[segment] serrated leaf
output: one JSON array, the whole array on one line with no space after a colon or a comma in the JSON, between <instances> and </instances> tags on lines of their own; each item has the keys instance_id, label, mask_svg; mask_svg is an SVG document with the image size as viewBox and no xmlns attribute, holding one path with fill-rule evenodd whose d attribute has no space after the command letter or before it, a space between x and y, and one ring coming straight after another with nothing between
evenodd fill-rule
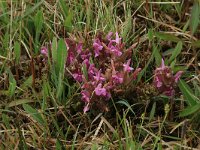
<instances>
[{"instance_id":1,"label":"serrated leaf","mask_svg":"<svg viewBox=\"0 0 200 150\"><path fill-rule=\"evenodd\" d=\"M192 106L190 106L188 107L179 113L179 116L182 117L183 117L194 114L195 113L200 110L200 103L197 104Z\"/></svg>"},{"instance_id":2,"label":"serrated leaf","mask_svg":"<svg viewBox=\"0 0 200 150\"><path fill-rule=\"evenodd\" d=\"M182 48L182 43L183 42L179 41L176 46L173 52L172 53L171 57L169 59L169 63L173 61L181 52Z\"/></svg>"},{"instance_id":3,"label":"serrated leaf","mask_svg":"<svg viewBox=\"0 0 200 150\"><path fill-rule=\"evenodd\" d=\"M193 106L197 104L198 101L199 103L199 99L196 97L194 95L192 91L185 81L181 80L180 80L178 84L179 87L186 100L186 101L189 106Z\"/></svg>"},{"instance_id":4,"label":"serrated leaf","mask_svg":"<svg viewBox=\"0 0 200 150\"><path fill-rule=\"evenodd\" d=\"M176 42L178 42L182 40L177 37L171 34L158 32L155 32L155 36L163 40L171 41Z\"/></svg>"},{"instance_id":5,"label":"serrated leaf","mask_svg":"<svg viewBox=\"0 0 200 150\"><path fill-rule=\"evenodd\" d=\"M34 120L43 125L44 125L45 121L44 123L44 120L41 115L37 110L33 108L29 105L28 104L24 104L22 105L24 109Z\"/></svg>"},{"instance_id":6,"label":"serrated leaf","mask_svg":"<svg viewBox=\"0 0 200 150\"><path fill-rule=\"evenodd\" d=\"M192 8L191 16L190 21L190 26L192 33L193 34L194 34L199 24L200 10L200 6L198 2L194 2L194 4Z\"/></svg>"}]
</instances>

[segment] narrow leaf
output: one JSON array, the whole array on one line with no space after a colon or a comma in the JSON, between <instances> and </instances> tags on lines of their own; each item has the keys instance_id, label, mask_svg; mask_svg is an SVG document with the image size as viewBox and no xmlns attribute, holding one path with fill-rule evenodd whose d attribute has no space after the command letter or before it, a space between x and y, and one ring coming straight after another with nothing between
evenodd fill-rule
<instances>
[{"instance_id":1,"label":"narrow leaf","mask_svg":"<svg viewBox=\"0 0 200 150\"><path fill-rule=\"evenodd\" d=\"M20 60L21 50L19 42L15 42L14 47L15 61L17 64L18 64Z\"/></svg>"},{"instance_id":2,"label":"narrow leaf","mask_svg":"<svg viewBox=\"0 0 200 150\"><path fill-rule=\"evenodd\" d=\"M177 45L172 53L171 57L169 59L169 63L175 59L181 52L182 48L182 43L180 40L177 44Z\"/></svg>"},{"instance_id":3,"label":"narrow leaf","mask_svg":"<svg viewBox=\"0 0 200 150\"><path fill-rule=\"evenodd\" d=\"M198 2L194 2L194 4L192 8L191 16L190 21L190 26L192 33L193 34L194 34L199 24L200 11L200 7Z\"/></svg>"},{"instance_id":4,"label":"narrow leaf","mask_svg":"<svg viewBox=\"0 0 200 150\"><path fill-rule=\"evenodd\" d=\"M26 112L32 117L33 117L34 120L43 125L44 125L45 121L44 123L44 120L41 115L37 110L33 108L29 105L27 104L23 104L23 107Z\"/></svg>"},{"instance_id":5,"label":"narrow leaf","mask_svg":"<svg viewBox=\"0 0 200 150\"><path fill-rule=\"evenodd\" d=\"M181 80L180 80L178 85L181 91L185 98L187 103L189 106L193 106L196 105L199 100L198 98L194 96L192 91L185 81Z\"/></svg>"},{"instance_id":6,"label":"narrow leaf","mask_svg":"<svg viewBox=\"0 0 200 150\"><path fill-rule=\"evenodd\" d=\"M180 112L179 116L182 117L183 117L194 114L195 113L200 110L200 103L192 106L187 107L187 108Z\"/></svg>"},{"instance_id":7,"label":"narrow leaf","mask_svg":"<svg viewBox=\"0 0 200 150\"><path fill-rule=\"evenodd\" d=\"M182 40L177 37L171 34L165 33L157 32L156 31L155 36L163 40L171 41L176 42L180 41Z\"/></svg>"}]
</instances>

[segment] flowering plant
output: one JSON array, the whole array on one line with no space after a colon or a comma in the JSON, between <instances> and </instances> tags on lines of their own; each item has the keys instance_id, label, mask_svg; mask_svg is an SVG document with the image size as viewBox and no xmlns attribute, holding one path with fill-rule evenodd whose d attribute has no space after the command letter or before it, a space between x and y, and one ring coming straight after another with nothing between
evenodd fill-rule
<instances>
[{"instance_id":1,"label":"flowering plant","mask_svg":"<svg viewBox=\"0 0 200 150\"><path fill-rule=\"evenodd\" d=\"M166 66L165 67L164 61L162 58L162 62L160 67L156 68L155 72L154 73L154 81L153 81L155 86L159 91L167 96L171 96L170 97L174 96L175 92L175 90L174 89L181 76L183 72L184 71L179 71L174 75L173 76L173 72L170 67Z\"/></svg>"},{"instance_id":2,"label":"flowering plant","mask_svg":"<svg viewBox=\"0 0 200 150\"><path fill-rule=\"evenodd\" d=\"M122 86L127 86L131 81L135 80L141 68L138 68L133 72L134 69L130 66L131 64L131 58L132 49L125 50L125 45L122 41L117 32L115 38L116 39L112 39L113 34L111 31L105 38L100 34L93 40L92 49L83 49L83 44L79 43L75 44L69 39L65 40L68 48L68 55L67 62L70 68L70 70L74 79L82 84L81 89L82 100L85 102L84 112L87 112L93 104L100 106L105 106L105 101L110 99L113 92L114 92L118 89L122 88ZM101 107L105 110L108 109L105 107ZM92 60L95 59L95 61Z\"/></svg>"},{"instance_id":3,"label":"flowering plant","mask_svg":"<svg viewBox=\"0 0 200 150\"><path fill-rule=\"evenodd\" d=\"M77 42L69 38L66 39L66 46L68 50L68 54L66 60L66 66L70 72L71 76L78 82L81 84L81 90L82 100L85 104L83 111L86 112L94 105L100 107L103 111L108 111L106 105L106 101L110 99L112 94L121 89L125 86L128 86L132 81L136 80L137 76L141 69L140 68L134 69L131 66L131 60L132 48L125 49L125 45L122 41L117 32L113 40L113 34L111 31L105 38L101 33L94 39L92 44L88 46L81 42ZM41 54L47 58L47 50L43 47L41 50Z\"/></svg>"}]
</instances>

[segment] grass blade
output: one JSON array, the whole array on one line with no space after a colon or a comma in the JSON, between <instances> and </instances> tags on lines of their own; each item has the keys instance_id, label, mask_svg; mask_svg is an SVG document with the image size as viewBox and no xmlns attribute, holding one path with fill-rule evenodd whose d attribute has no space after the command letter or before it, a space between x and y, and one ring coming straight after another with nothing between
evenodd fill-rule
<instances>
[{"instance_id":1,"label":"grass blade","mask_svg":"<svg viewBox=\"0 0 200 150\"><path fill-rule=\"evenodd\" d=\"M24 104L22 105L25 111L29 114L30 114L31 118L32 116L34 120L35 120L42 125L44 125L45 121L44 123L44 120L41 115L37 110L33 108L29 105L28 104Z\"/></svg>"},{"instance_id":2,"label":"grass blade","mask_svg":"<svg viewBox=\"0 0 200 150\"><path fill-rule=\"evenodd\" d=\"M186 101L189 106L193 106L196 105L199 100L199 99L192 94L193 93L189 86L187 85L185 81L181 80L180 80L178 85L180 89L186 100Z\"/></svg>"}]
</instances>

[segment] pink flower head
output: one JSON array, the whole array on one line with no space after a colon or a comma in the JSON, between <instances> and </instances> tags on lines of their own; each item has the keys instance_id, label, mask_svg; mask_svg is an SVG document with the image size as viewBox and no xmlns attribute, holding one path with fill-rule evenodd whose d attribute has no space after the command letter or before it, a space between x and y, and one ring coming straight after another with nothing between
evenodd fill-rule
<instances>
[{"instance_id":1,"label":"pink flower head","mask_svg":"<svg viewBox=\"0 0 200 150\"><path fill-rule=\"evenodd\" d=\"M101 68L96 74L94 77L94 78L96 81L97 82L101 81L105 81L105 78L101 76Z\"/></svg>"},{"instance_id":2,"label":"pink flower head","mask_svg":"<svg viewBox=\"0 0 200 150\"><path fill-rule=\"evenodd\" d=\"M46 57L48 57L48 51L47 47L42 47L40 51L40 53Z\"/></svg>"},{"instance_id":3,"label":"pink flower head","mask_svg":"<svg viewBox=\"0 0 200 150\"><path fill-rule=\"evenodd\" d=\"M88 70L88 74L90 78L93 78L94 75L97 74L98 70L96 69L94 64L90 64Z\"/></svg>"},{"instance_id":4,"label":"pink flower head","mask_svg":"<svg viewBox=\"0 0 200 150\"><path fill-rule=\"evenodd\" d=\"M73 62L75 58L75 56L73 52L68 51L67 63L69 64L73 63Z\"/></svg>"},{"instance_id":5,"label":"pink flower head","mask_svg":"<svg viewBox=\"0 0 200 150\"><path fill-rule=\"evenodd\" d=\"M82 51L83 44L82 43L78 43L77 47L76 45L77 52L79 55Z\"/></svg>"},{"instance_id":6,"label":"pink flower head","mask_svg":"<svg viewBox=\"0 0 200 150\"><path fill-rule=\"evenodd\" d=\"M116 84L122 84L123 82L123 77L122 77L118 74L119 75L115 74L113 75L112 76L113 82Z\"/></svg>"},{"instance_id":7,"label":"pink flower head","mask_svg":"<svg viewBox=\"0 0 200 150\"><path fill-rule=\"evenodd\" d=\"M134 69L131 67L130 66L131 59L129 59L126 64L123 64L124 70L124 72L128 72L128 73L132 71Z\"/></svg>"},{"instance_id":8,"label":"pink flower head","mask_svg":"<svg viewBox=\"0 0 200 150\"><path fill-rule=\"evenodd\" d=\"M87 104L85 105L83 110L84 114L88 111L89 111L90 107L89 108L89 103L85 103Z\"/></svg>"},{"instance_id":9,"label":"pink flower head","mask_svg":"<svg viewBox=\"0 0 200 150\"><path fill-rule=\"evenodd\" d=\"M81 90L82 99L85 103L89 103L90 101L90 93L88 91L84 90L82 92Z\"/></svg>"},{"instance_id":10,"label":"pink flower head","mask_svg":"<svg viewBox=\"0 0 200 150\"><path fill-rule=\"evenodd\" d=\"M79 82L82 82L83 81L82 76L83 75L79 72L75 72L77 73L73 73L72 75L75 80Z\"/></svg>"},{"instance_id":11,"label":"pink flower head","mask_svg":"<svg viewBox=\"0 0 200 150\"><path fill-rule=\"evenodd\" d=\"M138 75L141 70L141 68L137 68L133 73L133 78L135 81Z\"/></svg>"},{"instance_id":12,"label":"pink flower head","mask_svg":"<svg viewBox=\"0 0 200 150\"><path fill-rule=\"evenodd\" d=\"M100 82L95 89L96 90L94 90L96 95L98 96L102 96L100 95L105 96L107 95L106 89L104 87L103 88L101 83Z\"/></svg>"},{"instance_id":13,"label":"pink flower head","mask_svg":"<svg viewBox=\"0 0 200 150\"><path fill-rule=\"evenodd\" d=\"M122 53L117 46L113 46L113 41L110 41L108 45L109 50L116 56L121 56L122 54Z\"/></svg>"},{"instance_id":14,"label":"pink flower head","mask_svg":"<svg viewBox=\"0 0 200 150\"><path fill-rule=\"evenodd\" d=\"M183 73L183 71L179 71L175 74L174 78L176 79L174 79L176 83L178 82Z\"/></svg>"},{"instance_id":15,"label":"pink flower head","mask_svg":"<svg viewBox=\"0 0 200 150\"><path fill-rule=\"evenodd\" d=\"M95 39L97 40L94 40L93 47L95 51L95 57L98 57L100 53L100 52L103 48L103 47L99 39Z\"/></svg>"},{"instance_id":16,"label":"pink flower head","mask_svg":"<svg viewBox=\"0 0 200 150\"><path fill-rule=\"evenodd\" d=\"M174 96L175 92L174 87L175 89L176 84L180 78L183 72L181 71L177 72L175 76L174 76L172 71L170 67L166 66L165 67L164 61L162 58L162 62L160 67L156 68L155 72L154 73L154 81L153 81L156 88L162 93L168 96Z\"/></svg>"},{"instance_id":17,"label":"pink flower head","mask_svg":"<svg viewBox=\"0 0 200 150\"><path fill-rule=\"evenodd\" d=\"M106 37L106 39L110 41L113 34L113 32L109 32Z\"/></svg>"},{"instance_id":18,"label":"pink flower head","mask_svg":"<svg viewBox=\"0 0 200 150\"><path fill-rule=\"evenodd\" d=\"M116 34L116 39L114 40L116 43L117 44L121 44L121 37L120 39L117 31Z\"/></svg>"},{"instance_id":19,"label":"pink flower head","mask_svg":"<svg viewBox=\"0 0 200 150\"><path fill-rule=\"evenodd\" d=\"M86 51L86 52L81 53L81 59L83 60L88 59L89 61L89 59L92 54L91 53Z\"/></svg>"}]
</instances>

